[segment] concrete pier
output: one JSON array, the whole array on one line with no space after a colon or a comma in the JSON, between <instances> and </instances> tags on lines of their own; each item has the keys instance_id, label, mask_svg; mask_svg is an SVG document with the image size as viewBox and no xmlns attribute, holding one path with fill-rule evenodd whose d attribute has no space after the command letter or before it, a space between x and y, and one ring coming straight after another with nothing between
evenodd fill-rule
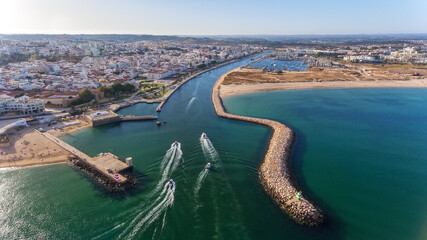
<instances>
[{"instance_id":1,"label":"concrete pier","mask_svg":"<svg viewBox=\"0 0 427 240\"><path fill-rule=\"evenodd\" d=\"M152 115L142 116L122 116L110 110L111 111L102 111L89 114L85 116L86 120L89 124L92 127L104 125L118 122L127 121L139 121L152 120L156 120L157 116Z\"/></svg>"},{"instance_id":2,"label":"concrete pier","mask_svg":"<svg viewBox=\"0 0 427 240\"><path fill-rule=\"evenodd\" d=\"M270 140L268 149L263 162L259 169L259 175L263 185L266 190L279 206L282 209L293 219L300 224L310 226L319 226L324 220L324 216L321 210L303 196L291 179L288 164L293 143L294 143L295 135L293 131L283 124L272 120L234 115L226 112L220 96L220 90L221 84L229 73L238 70L235 69L222 76L214 85L212 95L212 99L216 113L220 117L254 123L266 126L273 130L273 134Z\"/></svg>"},{"instance_id":3,"label":"concrete pier","mask_svg":"<svg viewBox=\"0 0 427 240\"><path fill-rule=\"evenodd\" d=\"M126 116L120 117L120 119L122 122L125 121L135 121L152 120L156 120L157 118L157 116L152 115L149 115L145 116Z\"/></svg>"},{"instance_id":4,"label":"concrete pier","mask_svg":"<svg viewBox=\"0 0 427 240\"><path fill-rule=\"evenodd\" d=\"M51 134L47 132L43 133L39 133L61 147L65 149L77 157L82 161L86 163L96 170L101 174L113 181L118 182L116 183L123 184L129 180L124 176L118 173L118 179L115 179L115 171L120 172L129 168L133 166L129 166L113 154L109 153L102 153L94 158L90 157L84 153Z\"/></svg>"},{"instance_id":5,"label":"concrete pier","mask_svg":"<svg viewBox=\"0 0 427 240\"><path fill-rule=\"evenodd\" d=\"M135 104L142 103L152 104L155 103L160 103L163 101L160 99L154 99L156 100L146 99L141 98L139 99L129 100L125 100L125 102L118 104L112 104L109 106L109 110L116 112L121 109Z\"/></svg>"}]
</instances>

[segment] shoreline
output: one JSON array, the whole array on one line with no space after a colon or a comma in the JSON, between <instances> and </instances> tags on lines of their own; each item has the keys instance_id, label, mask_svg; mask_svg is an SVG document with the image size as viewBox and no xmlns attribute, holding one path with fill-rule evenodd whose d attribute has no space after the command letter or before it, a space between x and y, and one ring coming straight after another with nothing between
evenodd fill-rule
<instances>
[{"instance_id":1,"label":"shoreline","mask_svg":"<svg viewBox=\"0 0 427 240\"><path fill-rule=\"evenodd\" d=\"M335 88L427 88L427 79L412 79L410 80L389 80L367 81L337 81L315 82L293 82L271 83L240 84L235 84L221 85L221 89L220 94L221 97L227 97L251 93L268 91L283 90L310 89Z\"/></svg>"},{"instance_id":2,"label":"shoreline","mask_svg":"<svg viewBox=\"0 0 427 240\"><path fill-rule=\"evenodd\" d=\"M40 166L52 164L67 163L68 161L68 156L74 155L65 150L66 149L60 148L68 153L60 156L44 156L43 161L38 158L30 158L26 157L22 159L17 158L12 160L3 159L0 155L0 169L15 168L27 167L36 166ZM119 106L115 111L122 109L135 104L147 102L154 101L154 102L161 101L158 107L161 111L161 108L166 102L172 94L187 82L202 74L218 68L238 61L243 58L239 58L219 64L208 69L201 71L190 76L183 80L176 88L169 92L161 99L147 100L143 99L137 102L133 102L128 105L123 106ZM56 137L60 138L67 135L78 132L91 126L84 121L80 121L80 123L76 126L72 126L68 129L54 130L53 129L46 131ZM247 58L261 53L255 53L244 57ZM14 139L14 144L20 140L18 139ZM27 130L24 132L31 131L38 132L33 130ZM26 138L21 136L20 138Z\"/></svg>"},{"instance_id":3,"label":"shoreline","mask_svg":"<svg viewBox=\"0 0 427 240\"><path fill-rule=\"evenodd\" d=\"M236 68L221 76L214 85L212 93L212 100L216 114L220 117L241 121L244 121L266 126L272 129L273 133L269 141L268 148L263 161L258 171L261 182L267 192L271 197L279 206L283 210L293 219L300 224L310 226L318 226L322 224L324 220L324 216L322 211L302 195L299 201L295 198L296 194L300 191L296 188L296 184L292 182L288 166L291 152L295 139L295 133L285 125L276 121L266 119L242 116L227 113L224 107L220 93L222 89L222 83L227 75L241 68Z\"/></svg>"},{"instance_id":4,"label":"shoreline","mask_svg":"<svg viewBox=\"0 0 427 240\"><path fill-rule=\"evenodd\" d=\"M68 161L68 157L73 155L71 153L55 143L52 142L37 131L31 128L26 128L26 129L19 131L10 138L11 146L2 149L2 153L0 156L0 168L19 168L23 167L47 165L52 164L65 163Z\"/></svg>"},{"instance_id":5,"label":"shoreline","mask_svg":"<svg viewBox=\"0 0 427 240\"><path fill-rule=\"evenodd\" d=\"M0 165L0 169L20 169L26 167L33 167L49 165L60 164L64 164L68 162L68 156L64 156L66 157L56 157L44 158L42 162L36 158L26 159L14 161L10 162L11 161L5 162L1 162Z\"/></svg>"},{"instance_id":6,"label":"shoreline","mask_svg":"<svg viewBox=\"0 0 427 240\"><path fill-rule=\"evenodd\" d=\"M251 54L245 56L242 58L235 59L225 62L218 64L208 69L204 70L203 70L192 75L181 81L180 84L177 85L176 88L171 91L170 91L163 96L161 101L159 105L156 109L157 112L161 112L163 106L173 94L176 90L177 90L187 82L205 73L210 71L224 66L250 57L258 54L262 54L264 52L260 52Z\"/></svg>"}]
</instances>

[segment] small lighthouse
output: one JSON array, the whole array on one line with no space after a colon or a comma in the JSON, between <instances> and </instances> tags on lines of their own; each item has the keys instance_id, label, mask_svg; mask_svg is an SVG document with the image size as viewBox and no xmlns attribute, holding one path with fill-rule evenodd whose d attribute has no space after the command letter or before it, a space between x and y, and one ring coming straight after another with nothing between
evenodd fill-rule
<instances>
[{"instance_id":1,"label":"small lighthouse","mask_svg":"<svg viewBox=\"0 0 427 240\"><path fill-rule=\"evenodd\" d=\"M114 178L116 182L119 182L119 177L117 169L115 172L115 177Z\"/></svg>"}]
</instances>

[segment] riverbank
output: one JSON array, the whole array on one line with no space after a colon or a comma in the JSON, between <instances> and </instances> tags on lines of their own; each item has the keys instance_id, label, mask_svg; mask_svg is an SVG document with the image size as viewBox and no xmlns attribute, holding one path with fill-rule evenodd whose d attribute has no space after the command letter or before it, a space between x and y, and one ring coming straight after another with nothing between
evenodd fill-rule
<instances>
[{"instance_id":1,"label":"riverbank","mask_svg":"<svg viewBox=\"0 0 427 240\"><path fill-rule=\"evenodd\" d=\"M255 123L269 127L273 130L273 134L270 140L267 152L259 169L259 175L262 183L265 189L279 206L282 209L293 219L298 223L309 226L318 226L324 221L324 217L322 211L309 201L302 195L298 200L296 197L299 191L291 180L288 164L293 143L295 139L295 135L293 131L283 124L272 120L234 115L227 113L223 105L220 93L222 90L222 83L227 75L240 69L240 67L225 74L218 79L213 88L212 95L212 100L216 114L221 117L231 119Z\"/></svg>"},{"instance_id":2,"label":"riverbank","mask_svg":"<svg viewBox=\"0 0 427 240\"><path fill-rule=\"evenodd\" d=\"M195 73L181 81L176 87L176 88L171 91L167 92L161 99L161 101L159 105L156 110L158 112L160 112L161 111L163 106L168 100L171 95L177 90L187 82L192 79L202 74L221 67L241 60L243 59L239 58L233 60L218 64L208 69ZM253 56L257 54L260 54L260 52L252 54L249 55L244 57L245 58L247 58Z\"/></svg>"}]
</instances>

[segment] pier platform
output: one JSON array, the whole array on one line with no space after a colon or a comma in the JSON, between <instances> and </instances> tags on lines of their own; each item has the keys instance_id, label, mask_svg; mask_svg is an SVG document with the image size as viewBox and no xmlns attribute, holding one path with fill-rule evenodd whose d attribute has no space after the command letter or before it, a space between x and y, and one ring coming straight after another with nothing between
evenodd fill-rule
<instances>
[{"instance_id":1,"label":"pier platform","mask_svg":"<svg viewBox=\"0 0 427 240\"><path fill-rule=\"evenodd\" d=\"M110 110L111 111L101 111L92 113L85 115L85 118L91 127L99 126L108 124L113 123L125 121L139 121L152 120L156 120L157 116L152 115L142 116L122 116Z\"/></svg>"},{"instance_id":2,"label":"pier platform","mask_svg":"<svg viewBox=\"0 0 427 240\"><path fill-rule=\"evenodd\" d=\"M93 158L87 155L76 148L66 143L52 134L46 132L42 133L40 132L41 135L52 141L58 145L71 153L77 157L81 160L90 165L100 173L114 181L121 183L126 183L128 179L124 176L120 174L120 172L127 169L133 166L129 166L118 157L111 153L103 153ZM119 172L117 180L115 177L115 171Z\"/></svg>"},{"instance_id":3,"label":"pier platform","mask_svg":"<svg viewBox=\"0 0 427 240\"><path fill-rule=\"evenodd\" d=\"M142 103L152 104L155 103L160 103L163 101L160 99L148 99L138 98L140 99L127 100L123 101L125 102L112 104L109 106L109 110L116 112L121 109L135 104Z\"/></svg>"},{"instance_id":4,"label":"pier platform","mask_svg":"<svg viewBox=\"0 0 427 240\"><path fill-rule=\"evenodd\" d=\"M145 116L125 116L121 117L121 121L135 121L152 120L156 120L157 118L157 116L152 115L149 115Z\"/></svg>"}]
</instances>

